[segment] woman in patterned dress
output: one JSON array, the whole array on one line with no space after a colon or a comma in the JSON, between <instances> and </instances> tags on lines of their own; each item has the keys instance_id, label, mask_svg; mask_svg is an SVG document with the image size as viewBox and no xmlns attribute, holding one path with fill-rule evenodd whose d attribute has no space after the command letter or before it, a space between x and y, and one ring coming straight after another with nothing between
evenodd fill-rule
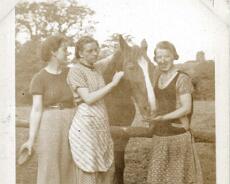
<instances>
[{"instance_id":1,"label":"woman in patterned dress","mask_svg":"<svg viewBox=\"0 0 230 184\"><path fill-rule=\"evenodd\" d=\"M51 36L42 43L41 54L42 59L47 62L47 66L43 68L36 74L34 76L31 82L30 91L33 97L33 102L30 117L29 139L21 146L21 151L27 150L30 156L32 149L37 136L38 142L37 147L38 163L37 184L74 184L76 179L75 175L74 166L70 150L68 138L68 133L71 121L74 114L73 101L72 93L66 81L66 79L68 72L65 67L67 59L67 40L62 36Z\"/></svg>"},{"instance_id":2,"label":"woman in patterned dress","mask_svg":"<svg viewBox=\"0 0 230 184\"><path fill-rule=\"evenodd\" d=\"M190 77L185 73L178 70L173 63L179 57L173 44L167 41L163 41L158 43L154 51L154 59L157 63L161 72L156 82L154 90L155 91L157 106L157 115L152 123L153 128L152 149L148 172L148 178L147 176L148 183L155 184L202 184L202 178L201 169L197 153L194 146L194 141L190 131L190 123L193 105L192 94L193 88Z\"/></svg>"},{"instance_id":3,"label":"woman in patterned dress","mask_svg":"<svg viewBox=\"0 0 230 184\"><path fill-rule=\"evenodd\" d=\"M77 102L77 106L76 110L69 133L69 138L71 150L76 167L77 180L76 184L112 184L114 181L114 157L113 142L111 136L107 113L103 98L107 94L119 83L124 74L123 72L117 72L109 84L105 85L101 72L106 69L106 64L108 64L108 59L97 61L99 50L99 46L97 41L91 37L85 36L80 38L76 44L76 56L78 63L70 69L67 79L67 81L71 88L75 99Z\"/></svg>"}]
</instances>

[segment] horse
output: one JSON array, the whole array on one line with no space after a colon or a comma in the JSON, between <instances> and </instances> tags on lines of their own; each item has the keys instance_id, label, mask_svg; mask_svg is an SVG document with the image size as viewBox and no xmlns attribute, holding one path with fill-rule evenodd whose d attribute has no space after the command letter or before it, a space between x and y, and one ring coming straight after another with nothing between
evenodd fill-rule
<instances>
[{"instance_id":1,"label":"horse","mask_svg":"<svg viewBox=\"0 0 230 184\"><path fill-rule=\"evenodd\" d=\"M155 68L154 64L152 63L147 55L147 42L143 39L140 45L129 46L122 36L119 36L120 51L116 53L112 59L113 60L106 70L103 76L106 83L110 82L115 72L120 71L124 71L124 76L118 85L112 92L105 97L105 103L108 111L109 121L111 126L130 126L134 119L136 111L134 102L136 103L138 108L140 112L143 117L148 117L151 112L155 110L155 97L153 89L153 85L155 76L154 74ZM123 184L123 176L125 165L124 156L125 148L128 142L129 138L127 137L113 137L115 153L115 177L118 184Z\"/></svg>"}]
</instances>

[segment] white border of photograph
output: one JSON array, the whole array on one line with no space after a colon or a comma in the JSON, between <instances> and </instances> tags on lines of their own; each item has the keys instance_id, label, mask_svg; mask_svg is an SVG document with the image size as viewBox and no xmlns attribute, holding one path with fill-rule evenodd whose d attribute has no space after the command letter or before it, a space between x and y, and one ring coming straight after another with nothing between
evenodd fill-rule
<instances>
[{"instance_id":1,"label":"white border of photograph","mask_svg":"<svg viewBox=\"0 0 230 184\"><path fill-rule=\"evenodd\" d=\"M15 27L14 6L17 2L14 0L2 0L0 8L0 64L0 120L0 172L1 184L11 184L16 182L15 173L15 45ZM216 165L217 166L216 175L217 184L229 184L229 134L230 130L229 125L229 113L230 101L229 97L230 65L230 32L229 15L224 10L227 6L223 4L224 0L219 0L215 8L206 3L207 6L219 20L219 29L221 29L222 34L216 35L215 56L215 85L216 89L215 93L216 125L216 156L217 160ZM203 2L205 7L204 0Z\"/></svg>"}]
</instances>

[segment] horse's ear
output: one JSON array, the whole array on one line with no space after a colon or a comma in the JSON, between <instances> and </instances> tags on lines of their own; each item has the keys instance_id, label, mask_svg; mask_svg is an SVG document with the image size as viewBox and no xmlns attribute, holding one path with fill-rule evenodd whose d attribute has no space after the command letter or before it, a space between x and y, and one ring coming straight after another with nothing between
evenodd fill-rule
<instances>
[{"instance_id":1,"label":"horse's ear","mask_svg":"<svg viewBox=\"0 0 230 184\"><path fill-rule=\"evenodd\" d=\"M129 47L127 43L122 36L123 35L119 35L119 41L120 47L122 51L128 49L126 48L130 48Z\"/></svg>"},{"instance_id":2,"label":"horse's ear","mask_svg":"<svg viewBox=\"0 0 230 184\"><path fill-rule=\"evenodd\" d=\"M146 51L147 51L148 45L146 40L144 38L141 42L141 48Z\"/></svg>"}]
</instances>

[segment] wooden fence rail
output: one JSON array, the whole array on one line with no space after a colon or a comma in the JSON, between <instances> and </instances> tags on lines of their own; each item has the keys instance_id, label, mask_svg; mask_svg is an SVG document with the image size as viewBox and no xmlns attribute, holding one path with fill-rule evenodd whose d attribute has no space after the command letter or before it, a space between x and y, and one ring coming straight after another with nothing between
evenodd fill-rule
<instances>
[{"instance_id":1,"label":"wooden fence rail","mask_svg":"<svg viewBox=\"0 0 230 184\"><path fill-rule=\"evenodd\" d=\"M150 132L149 133L149 128L141 127L125 127L115 126L111 126L111 128L110 128L112 136L116 138L117 137L131 137L142 137L151 138L152 136ZM215 133L213 132L203 131L199 131L195 130L197 131L192 131L192 133L195 139L195 142L214 143L215 143ZM16 127L21 128L29 128L29 124L28 121L20 119L17 119L16 122Z\"/></svg>"}]
</instances>

